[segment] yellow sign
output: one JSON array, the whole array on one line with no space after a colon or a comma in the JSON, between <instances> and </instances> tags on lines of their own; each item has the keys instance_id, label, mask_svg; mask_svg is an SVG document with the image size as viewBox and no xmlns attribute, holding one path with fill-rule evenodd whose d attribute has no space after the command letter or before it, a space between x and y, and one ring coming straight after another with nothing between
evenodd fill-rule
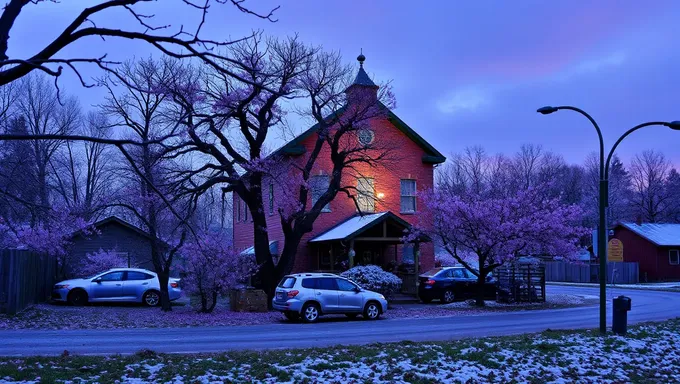
<instances>
[{"instance_id":1,"label":"yellow sign","mask_svg":"<svg viewBox=\"0 0 680 384\"><path fill-rule=\"evenodd\" d=\"M608 244L608 261L615 262L623 262L623 243L618 239L611 239Z\"/></svg>"}]
</instances>

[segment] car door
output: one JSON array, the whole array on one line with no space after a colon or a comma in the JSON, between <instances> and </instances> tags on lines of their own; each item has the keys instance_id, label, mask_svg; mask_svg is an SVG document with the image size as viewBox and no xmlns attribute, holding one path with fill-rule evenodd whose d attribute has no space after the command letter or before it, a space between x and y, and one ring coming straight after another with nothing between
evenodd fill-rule
<instances>
[{"instance_id":1,"label":"car door","mask_svg":"<svg viewBox=\"0 0 680 384\"><path fill-rule=\"evenodd\" d=\"M465 273L464 269L460 268L454 268L449 271L450 273L450 277L451 285L457 295L462 295L464 296L469 294L468 289L469 291L469 286L467 276Z\"/></svg>"},{"instance_id":2,"label":"car door","mask_svg":"<svg viewBox=\"0 0 680 384\"><path fill-rule=\"evenodd\" d=\"M123 289L124 271L116 271L104 274L93 280L91 284L90 295L94 300L121 300Z\"/></svg>"},{"instance_id":3,"label":"car door","mask_svg":"<svg viewBox=\"0 0 680 384\"><path fill-rule=\"evenodd\" d=\"M330 277L328 278L324 277L318 279L316 284L315 293L317 301L321 304L322 312L329 313L338 312L338 293L336 279Z\"/></svg>"},{"instance_id":4,"label":"car door","mask_svg":"<svg viewBox=\"0 0 680 384\"><path fill-rule=\"evenodd\" d=\"M338 287L338 310L345 312L361 312L363 308L363 296L356 285L344 279L336 279L336 283Z\"/></svg>"},{"instance_id":5,"label":"car door","mask_svg":"<svg viewBox=\"0 0 680 384\"><path fill-rule=\"evenodd\" d=\"M144 293L146 291L150 288L150 283L154 276L142 272L136 271L128 271L126 277L125 281L123 283L123 288L122 297L128 300L135 301L141 301Z\"/></svg>"},{"instance_id":6,"label":"car door","mask_svg":"<svg viewBox=\"0 0 680 384\"><path fill-rule=\"evenodd\" d=\"M471 272L466 269L461 268L459 270L461 274L460 280L461 282L461 290L464 295L468 297L476 297L475 293L477 292L477 277Z\"/></svg>"}]
</instances>

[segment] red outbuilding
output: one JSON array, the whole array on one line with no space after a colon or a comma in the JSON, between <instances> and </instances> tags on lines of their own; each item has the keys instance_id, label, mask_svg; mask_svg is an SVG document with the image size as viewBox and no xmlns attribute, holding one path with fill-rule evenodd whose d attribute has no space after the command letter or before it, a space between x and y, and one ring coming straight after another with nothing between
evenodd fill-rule
<instances>
[{"instance_id":1,"label":"red outbuilding","mask_svg":"<svg viewBox=\"0 0 680 384\"><path fill-rule=\"evenodd\" d=\"M619 223L613 229L614 233L612 237L620 240L623 244L623 261L639 263L640 282L655 281L663 281L680 280L680 224L637 223Z\"/></svg>"},{"instance_id":2,"label":"red outbuilding","mask_svg":"<svg viewBox=\"0 0 680 384\"><path fill-rule=\"evenodd\" d=\"M355 264L367 264L384 265L414 262L413 246L401 243L405 229L418 222L418 213L423 208L418 193L432 188L434 167L445 161L445 157L390 110L386 114L370 119L358 134L356 140L379 140L398 150L398 160L391 159L389 164L382 164L351 170L343 178L343 185L353 185L364 195L372 198L358 200L363 214L359 215L355 201L344 194L338 194L314 223L313 231L304 236L295 259L294 272L313 271L337 271L353 251ZM277 184L264 185L263 198L266 209L271 252L276 255L282 250L284 239L277 207L281 193ZM239 249L248 250L253 244L253 225L247 214L245 203L235 195L233 203L234 245ZM281 147L278 153L283 153L291 162L303 157L312 149L318 136L314 126ZM379 88L366 73L361 59L361 66L354 82L346 92L360 91L377 93ZM333 167L327 147L318 158L314 173L320 184L326 184ZM421 243L420 248L420 268L427 269L434 267L434 247L432 243Z\"/></svg>"}]
</instances>

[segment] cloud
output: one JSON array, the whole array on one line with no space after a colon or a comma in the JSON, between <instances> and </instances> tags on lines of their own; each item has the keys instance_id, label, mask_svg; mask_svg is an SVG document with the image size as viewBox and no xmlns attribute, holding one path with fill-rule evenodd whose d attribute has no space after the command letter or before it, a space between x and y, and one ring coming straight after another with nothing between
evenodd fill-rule
<instances>
[{"instance_id":1,"label":"cloud","mask_svg":"<svg viewBox=\"0 0 680 384\"><path fill-rule=\"evenodd\" d=\"M468 87L457 89L453 91L446 96L437 101L436 105L439 111L445 114L454 114L467 111L469 112L473 112L483 107L488 106L491 102L492 96L488 89L478 86L468 86Z\"/></svg>"},{"instance_id":2,"label":"cloud","mask_svg":"<svg viewBox=\"0 0 680 384\"><path fill-rule=\"evenodd\" d=\"M626 52L618 51L594 58L586 59L576 63L575 65L568 69L563 74L564 77L568 77L589 74L603 71L604 70L608 70L614 67L619 67L625 63L627 57Z\"/></svg>"}]
</instances>

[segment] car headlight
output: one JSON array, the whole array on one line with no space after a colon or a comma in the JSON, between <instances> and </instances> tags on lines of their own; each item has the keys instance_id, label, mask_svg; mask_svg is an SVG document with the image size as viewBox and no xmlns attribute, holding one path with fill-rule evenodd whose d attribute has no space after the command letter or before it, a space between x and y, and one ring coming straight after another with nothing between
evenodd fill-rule
<instances>
[{"instance_id":1,"label":"car headlight","mask_svg":"<svg viewBox=\"0 0 680 384\"><path fill-rule=\"evenodd\" d=\"M58 284L54 286L54 289L65 289L69 287L69 285L67 284Z\"/></svg>"},{"instance_id":2,"label":"car headlight","mask_svg":"<svg viewBox=\"0 0 680 384\"><path fill-rule=\"evenodd\" d=\"M385 296L384 295L380 295L380 299L385 300L386 300Z\"/></svg>"}]
</instances>

